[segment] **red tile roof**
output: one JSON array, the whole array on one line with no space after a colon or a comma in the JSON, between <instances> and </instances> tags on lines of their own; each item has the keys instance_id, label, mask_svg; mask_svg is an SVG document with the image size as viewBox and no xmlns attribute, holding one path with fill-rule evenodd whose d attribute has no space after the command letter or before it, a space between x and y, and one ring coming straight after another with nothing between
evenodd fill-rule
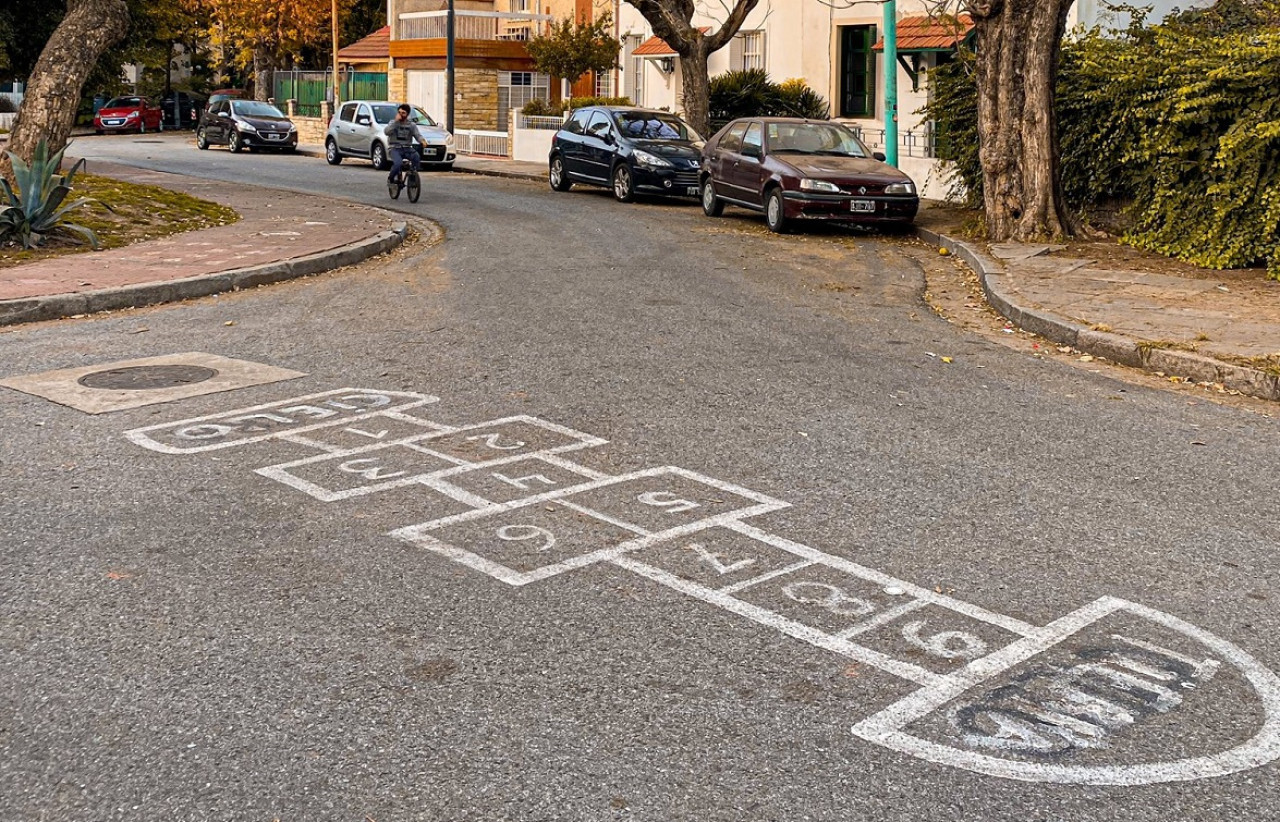
<instances>
[{"instance_id":1,"label":"red tile roof","mask_svg":"<svg viewBox=\"0 0 1280 822\"><path fill-rule=\"evenodd\" d=\"M956 17L947 16L936 18L924 16L902 18L897 23L897 50L902 51L915 51L944 50L953 48L969 34L975 26L969 14ZM883 36L872 48L877 51L882 51L884 47Z\"/></svg>"},{"instance_id":2,"label":"red tile roof","mask_svg":"<svg viewBox=\"0 0 1280 822\"><path fill-rule=\"evenodd\" d=\"M389 59L390 26L384 26L368 36L339 50L338 57L349 61L365 59Z\"/></svg>"},{"instance_id":3,"label":"red tile roof","mask_svg":"<svg viewBox=\"0 0 1280 822\"><path fill-rule=\"evenodd\" d=\"M649 57L650 56L675 56L676 52L663 40L657 36L653 36L640 45L632 52L633 56ZM709 31L709 27L700 27L699 30L704 34Z\"/></svg>"}]
</instances>

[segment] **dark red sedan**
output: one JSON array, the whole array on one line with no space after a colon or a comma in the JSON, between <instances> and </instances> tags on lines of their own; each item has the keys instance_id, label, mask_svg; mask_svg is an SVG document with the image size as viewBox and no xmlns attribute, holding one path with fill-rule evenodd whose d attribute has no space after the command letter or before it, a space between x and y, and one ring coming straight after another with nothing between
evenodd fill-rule
<instances>
[{"instance_id":1,"label":"dark red sedan","mask_svg":"<svg viewBox=\"0 0 1280 822\"><path fill-rule=\"evenodd\" d=\"M152 104L146 97L132 96L121 96L108 101L94 116L93 126L96 133L135 131L143 133L148 130L161 131L163 126L163 111L159 106Z\"/></svg>"},{"instance_id":2,"label":"dark red sedan","mask_svg":"<svg viewBox=\"0 0 1280 822\"><path fill-rule=\"evenodd\" d=\"M730 123L704 145L700 181L703 210L709 216L720 216L726 203L764 213L769 230L782 234L794 221L813 220L893 226L910 226L918 210L919 200L914 182L903 172L883 162L883 155L871 153L852 131L838 123L787 118L745 118Z\"/></svg>"}]
</instances>

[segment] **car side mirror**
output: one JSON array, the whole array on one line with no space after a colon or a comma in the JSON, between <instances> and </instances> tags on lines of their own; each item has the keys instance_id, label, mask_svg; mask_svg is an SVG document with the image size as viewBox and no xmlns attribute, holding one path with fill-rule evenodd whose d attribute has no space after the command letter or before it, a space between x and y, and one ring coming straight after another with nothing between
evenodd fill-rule
<instances>
[{"instance_id":1,"label":"car side mirror","mask_svg":"<svg viewBox=\"0 0 1280 822\"><path fill-rule=\"evenodd\" d=\"M367 116L360 116L356 118L356 123L359 125L364 125L366 126L371 124L371 118Z\"/></svg>"},{"instance_id":2,"label":"car side mirror","mask_svg":"<svg viewBox=\"0 0 1280 822\"><path fill-rule=\"evenodd\" d=\"M744 145L742 148L742 154L745 156L760 159L762 156L762 151L760 146L754 145Z\"/></svg>"},{"instance_id":3,"label":"car side mirror","mask_svg":"<svg viewBox=\"0 0 1280 822\"><path fill-rule=\"evenodd\" d=\"M886 155L882 152L877 151L872 153L872 157L876 160L882 162L886 162Z\"/></svg>"},{"instance_id":4,"label":"car side mirror","mask_svg":"<svg viewBox=\"0 0 1280 822\"><path fill-rule=\"evenodd\" d=\"M607 131L601 134L602 140L607 144L612 145L617 142L617 138L615 134L611 132Z\"/></svg>"},{"instance_id":5,"label":"car side mirror","mask_svg":"<svg viewBox=\"0 0 1280 822\"><path fill-rule=\"evenodd\" d=\"M229 118L229 113L225 111L221 111L216 114L220 118Z\"/></svg>"}]
</instances>

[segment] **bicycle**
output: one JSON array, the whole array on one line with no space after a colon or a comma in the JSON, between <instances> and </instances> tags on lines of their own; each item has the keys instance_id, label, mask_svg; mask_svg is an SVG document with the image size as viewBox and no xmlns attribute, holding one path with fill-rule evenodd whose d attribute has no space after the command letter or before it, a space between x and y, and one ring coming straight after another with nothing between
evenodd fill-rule
<instances>
[{"instance_id":1,"label":"bicycle","mask_svg":"<svg viewBox=\"0 0 1280 822\"><path fill-rule=\"evenodd\" d=\"M398 199L402 190L407 189L409 202L418 203L421 191L421 182L419 170L421 156L417 146L412 146L412 152L403 158L401 169L395 180L388 180L388 191L391 199Z\"/></svg>"}]
</instances>

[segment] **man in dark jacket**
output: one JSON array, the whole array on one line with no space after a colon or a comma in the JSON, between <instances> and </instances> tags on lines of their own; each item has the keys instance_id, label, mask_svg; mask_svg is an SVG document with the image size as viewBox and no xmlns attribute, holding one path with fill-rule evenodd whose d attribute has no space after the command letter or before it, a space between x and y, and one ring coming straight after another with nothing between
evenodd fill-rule
<instances>
[{"instance_id":1,"label":"man in dark jacket","mask_svg":"<svg viewBox=\"0 0 1280 822\"><path fill-rule=\"evenodd\" d=\"M415 171L418 169L419 155L414 149L415 145L420 144L425 148L425 142L420 135L416 125L410 120L411 108L406 102L398 106L396 117L384 129L392 162L388 181L393 182L398 179L404 162L407 160Z\"/></svg>"}]
</instances>

